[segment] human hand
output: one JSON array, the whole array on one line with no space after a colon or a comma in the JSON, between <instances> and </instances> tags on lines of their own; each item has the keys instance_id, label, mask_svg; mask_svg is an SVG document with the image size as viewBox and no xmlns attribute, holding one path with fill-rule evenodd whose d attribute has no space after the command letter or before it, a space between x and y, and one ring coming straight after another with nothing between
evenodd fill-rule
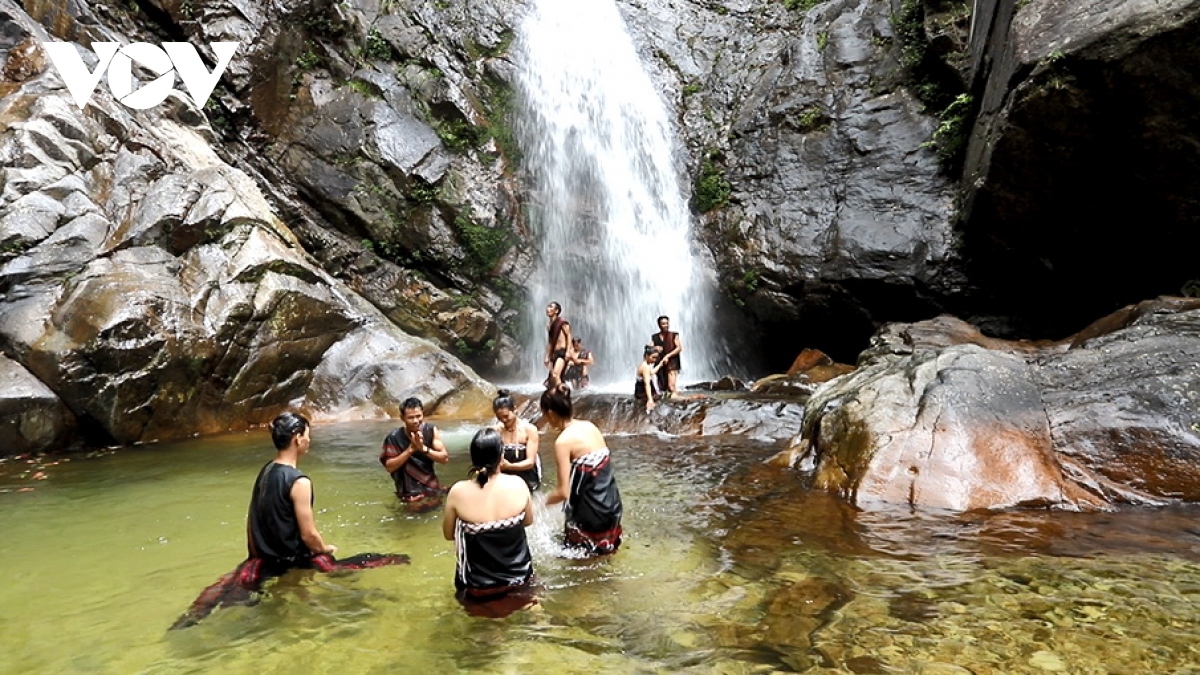
<instances>
[{"instance_id":1,"label":"human hand","mask_svg":"<svg viewBox=\"0 0 1200 675\"><path fill-rule=\"evenodd\" d=\"M417 452L428 452L424 445L423 436L420 430L409 433L412 449Z\"/></svg>"},{"instance_id":2,"label":"human hand","mask_svg":"<svg viewBox=\"0 0 1200 675\"><path fill-rule=\"evenodd\" d=\"M334 545L327 545L323 553L327 554L332 556L336 554L338 547Z\"/></svg>"}]
</instances>

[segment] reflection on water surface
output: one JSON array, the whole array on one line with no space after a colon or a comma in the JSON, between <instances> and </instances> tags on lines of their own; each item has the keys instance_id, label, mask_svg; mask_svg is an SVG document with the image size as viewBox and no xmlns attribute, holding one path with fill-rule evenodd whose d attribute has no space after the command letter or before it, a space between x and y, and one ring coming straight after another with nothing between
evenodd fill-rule
<instances>
[{"instance_id":1,"label":"reflection on water surface","mask_svg":"<svg viewBox=\"0 0 1200 675\"><path fill-rule=\"evenodd\" d=\"M0 463L0 500L6 519L0 546L0 672L402 672L989 673L1196 673L1200 664L1200 509L1186 507L1104 514L1025 512L969 515L856 512L828 494L807 491L795 475L761 464L780 447L739 438L672 439L655 436L610 436L625 506L626 543L617 555L600 561L556 557L561 514L550 509L530 534L543 595L539 606L498 621L467 616L453 598L454 552L440 536L440 513L411 514L398 505L376 456L389 424L362 423L314 428L314 452L301 464L316 484L318 524L344 555L367 550L408 553L413 564L336 576L294 572L270 586L268 595L256 607L222 609L191 630L165 631L199 591L244 558L244 514L255 472L272 455L265 432L120 451L56 464ZM466 474L465 446L476 425L442 421L454 459L438 473L447 483ZM542 458L553 481L548 441Z\"/></svg>"}]
</instances>

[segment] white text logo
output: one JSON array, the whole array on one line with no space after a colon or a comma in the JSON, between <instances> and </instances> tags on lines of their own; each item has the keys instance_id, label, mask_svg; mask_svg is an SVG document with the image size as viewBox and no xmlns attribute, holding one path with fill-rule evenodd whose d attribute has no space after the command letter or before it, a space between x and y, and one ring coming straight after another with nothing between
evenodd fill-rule
<instances>
[{"instance_id":1,"label":"white text logo","mask_svg":"<svg viewBox=\"0 0 1200 675\"><path fill-rule=\"evenodd\" d=\"M148 109L161 103L172 93L181 94L174 89L176 72L197 107L204 106L239 45L235 42L215 42L210 45L218 60L216 67L211 72L206 68L194 46L183 42L165 42L161 47L145 42L132 43L123 47L117 42L91 42L98 61L94 71L89 71L73 42L43 42L43 46L50 56L78 106L85 107L106 71L110 90L113 96L126 106L137 109ZM135 85L142 83L133 74L134 61L154 74L156 78L135 89Z\"/></svg>"}]
</instances>

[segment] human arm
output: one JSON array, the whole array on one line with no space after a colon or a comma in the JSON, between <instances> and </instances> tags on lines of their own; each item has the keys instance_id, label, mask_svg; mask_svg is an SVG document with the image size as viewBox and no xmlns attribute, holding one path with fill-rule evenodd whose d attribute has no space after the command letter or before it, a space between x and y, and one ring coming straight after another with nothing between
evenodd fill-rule
<instances>
[{"instance_id":1,"label":"human arm","mask_svg":"<svg viewBox=\"0 0 1200 675\"><path fill-rule=\"evenodd\" d=\"M334 554L337 550L336 546L326 544L316 527L312 504L312 483L307 477L300 477L293 484L290 494L301 538L308 548L315 554Z\"/></svg>"},{"instance_id":2,"label":"human arm","mask_svg":"<svg viewBox=\"0 0 1200 675\"><path fill-rule=\"evenodd\" d=\"M570 324L569 322L564 322L561 334L565 342L566 350L566 359L569 362L575 358L576 352L573 343Z\"/></svg>"},{"instance_id":3,"label":"human arm","mask_svg":"<svg viewBox=\"0 0 1200 675\"><path fill-rule=\"evenodd\" d=\"M524 512L524 517L522 523L523 527L529 527L534 523L535 517L534 504L532 494L528 494Z\"/></svg>"},{"instance_id":4,"label":"human arm","mask_svg":"<svg viewBox=\"0 0 1200 675\"><path fill-rule=\"evenodd\" d=\"M457 494L453 486L447 496L444 511L442 530L443 535L446 540L452 540L454 536L457 519L456 498Z\"/></svg>"},{"instance_id":5,"label":"human arm","mask_svg":"<svg viewBox=\"0 0 1200 675\"><path fill-rule=\"evenodd\" d=\"M664 362L682 353L682 343L678 333L674 334L674 349L668 353L664 354L660 360L660 362Z\"/></svg>"},{"instance_id":6,"label":"human arm","mask_svg":"<svg viewBox=\"0 0 1200 675\"><path fill-rule=\"evenodd\" d=\"M435 462L444 464L449 462L449 454L442 439L440 429L434 427L432 443L432 447L427 449L427 453Z\"/></svg>"},{"instance_id":7,"label":"human arm","mask_svg":"<svg viewBox=\"0 0 1200 675\"><path fill-rule=\"evenodd\" d=\"M645 410L648 412L655 407L654 392L651 376L657 372L658 368L647 365L643 365L640 369L641 375L641 386L644 387L644 391L646 398L646 403Z\"/></svg>"},{"instance_id":8,"label":"human arm","mask_svg":"<svg viewBox=\"0 0 1200 675\"><path fill-rule=\"evenodd\" d=\"M415 451L414 447L411 443L407 449L401 450L392 443L388 437L383 444L383 450L380 456L380 461L384 466L388 473L394 473L405 465Z\"/></svg>"},{"instance_id":9,"label":"human arm","mask_svg":"<svg viewBox=\"0 0 1200 675\"><path fill-rule=\"evenodd\" d=\"M569 442L563 443L561 435L554 445L557 471L557 484L553 492L548 495L546 501L547 507L565 501L569 498L571 457Z\"/></svg>"},{"instance_id":10,"label":"human arm","mask_svg":"<svg viewBox=\"0 0 1200 675\"><path fill-rule=\"evenodd\" d=\"M578 354L575 360L576 365L589 366L594 363L594 358L590 350L585 350Z\"/></svg>"}]
</instances>

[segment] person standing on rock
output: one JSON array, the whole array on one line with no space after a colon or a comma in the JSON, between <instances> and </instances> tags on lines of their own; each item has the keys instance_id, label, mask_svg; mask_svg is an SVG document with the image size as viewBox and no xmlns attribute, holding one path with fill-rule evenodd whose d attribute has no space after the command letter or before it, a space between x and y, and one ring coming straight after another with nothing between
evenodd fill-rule
<instances>
[{"instance_id":1,"label":"person standing on rock","mask_svg":"<svg viewBox=\"0 0 1200 675\"><path fill-rule=\"evenodd\" d=\"M419 399L411 397L402 402L401 413L404 424L390 433L384 440L380 460L393 479L397 495L402 501L419 510L425 510L436 507L445 491L435 474L435 463L446 464L450 459L438 428L424 421L422 404Z\"/></svg>"},{"instance_id":2,"label":"person standing on rock","mask_svg":"<svg viewBox=\"0 0 1200 675\"><path fill-rule=\"evenodd\" d=\"M586 388L590 381L588 371L590 366L594 364L594 358L589 350L585 348L580 337L572 337L573 356L569 357L569 364L563 375L563 379L567 381L576 391Z\"/></svg>"},{"instance_id":3,"label":"person standing on rock","mask_svg":"<svg viewBox=\"0 0 1200 675\"><path fill-rule=\"evenodd\" d=\"M561 306L558 302L552 301L547 305L546 314L548 321L548 341L544 364L548 369L549 373L544 385L548 389L556 387L562 382L562 374L568 363L569 357L573 355L570 325L561 315Z\"/></svg>"},{"instance_id":4,"label":"person standing on rock","mask_svg":"<svg viewBox=\"0 0 1200 675\"><path fill-rule=\"evenodd\" d=\"M681 362L680 357L683 347L678 333L669 331L670 323L668 316L660 316L656 319L660 331L651 336L652 345L662 348L660 360L661 368L658 372L659 389L666 395L673 396L677 394L677 376L681 369Z\"/></svg>"}]
</instances>

